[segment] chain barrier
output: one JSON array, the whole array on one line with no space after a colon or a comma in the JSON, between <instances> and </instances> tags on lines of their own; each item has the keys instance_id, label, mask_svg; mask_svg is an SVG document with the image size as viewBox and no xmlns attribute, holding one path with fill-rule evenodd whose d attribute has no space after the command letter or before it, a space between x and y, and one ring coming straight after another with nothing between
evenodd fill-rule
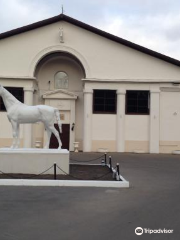
<instances>
[{"instance_id":1,"label":"chain barrier","mask_svg":"<svg viewBox=\"0 0 180 240\"><path fill-rule=\"evenodd\" d=\"M81 178L78 178L70 174L69 174L62 169L57 165L56 165L58 169L64 173L64 174L73 178L77 180L85 180ZM44 171L39 174L34 175L29 177L26 177L26 179L31 179L39 176L50 170L50 169L54 167L54 165L51 166L51 167ZM1 170L0 173L9 177L16 179L21 179L18 177L16 177L10 174L2 172ZM93 178L93 180L99 179L104 177L105 176L109 174L111 174L111 172L109 172L97 178Z\"/></svg>"},{"instance_id":2,"label":"chain barrier","mask_svg":"<svg viewBox=\"0 0 180 240\"><path fill-rule=\"evenodd\" d=\"M1 171L0 172L0 173L9 177L16 179L19 179L17 177L10 175L12 174L5 173Z\"/></svg>"},{"instance_id":3,"label":"chain barrier","mask_svg":"<svg viewBox=\"0 0 180 240\"><path fill-rule=\"evenodd\" d=\"M79 178L78 178L72 175L67 173L57 165L55 166L67 176L69 176L75 179L80 180L84 180Z\"/></svg>"},{"instance_id":4,"label":"chain barrier","mask_svg":"<svg viewBox=\"0 0 180 240\"><path fill-rule=\"evenodd\" d=\"M70 174L69 174L66 172L61 168L57 165L55 166L66 175L78 180L85 180L81 178L78 178ZM48 168L48 169L44 171L39 174L34 175L29 177L26 177L26 179L31 179L39 176L50 170L50 169L54 167L54 165L52 165L52 166ZM9 177L16 179L21 179L18 177L16 177L10 174L6 173L5 173L2 171L0 171L0 173ZM107 175L112 174L112 172L107 172L109 173L106 173L99 177L95 178L93 178L93 180L97 180L102 178Z\"/></svg>"},{"instance_id":5,"label":"chain barrier","mask_svg":"<svg viewBox=\"0 0 180 240\"><path fill-rule=\"evenodd\" d=\"M70 158L71 161L78 162L82 162L82 163L84 162L88 162L95 161L105 156L104 155L104 154L94 159L87 160L85 161L81 160L73 159Z\"/></svg>"},{"instance_id":6,"label":"chain barrier","mask_svg":"<svg viewBox=\"0 0 180 240\"><path fill-rule=\"evenodd\" d=\"M112 174L112 172L109 172L99 177L95 178L93 178L93 180L97 180L102 178L107 175Z\"/></svg>"},{"instance_id":7,"label":"chain barrier","mask_svg":"<svg viewBox=\"0 0 180 240\"><path fill-rule=\"evenodd\" d=\"M56 164L56 167L67 176L69 176L77 180L85 180L81 178L77 178L77 177L67 173L68 172L66 172ZM41 175L45 173L54 167L54 165L53 165L47 169L39 174L36 174L32 176L28 177L25 178L27 179L32 179ZM88 162L97 160L105 156L103 155L101 156L100 156L97 158L85 161L82 161L74 159L70 159L70 160L78 162ZM106 173L99 177L91 179L93 180L97 180L102 178L110 174L112 174L112 170L110 166L109 168L110 170L110 172ZM22 179L20 178L7 173L4 173L4 172L0 170L0 173L12 178L17 179ZM117 167L113 169L117 171L116 168L117 170Z\"/></svg>"},{"instance_id":8,"label":"chain barrier","mask_svg":"<svg viewBox=\"0 0 180 240\"><path fill-rule=\"evenodd\" d=\"M48 168L48 169L44 171L39 174L36 174L32 176L28 177L25 178L28 179L29 179L37 177L43 174L48 171L55 166L53 164L52 166ZM4 172L0 170L0 173L9 177L16 179L22 179L20 177L16 177L10 174L6 173L4 173Z\"/></svg>"},{"instance_id":9,"label":"chain barrier","mask_svg":"<svg viewBox=\"0 0 180 240\"><path fill-rule=\"evenodd\" d=\"M57 165L56 165L58 169L62 171L65 175L69 176L77 180L86 180L84 179L78 178L72 175L67 173L63 170ZM112 172L109 172L99 177L91 179L93 180L97 180L102 178L107 175L112 174Z\"/></svg>"},{"instance_id":10,"label":"chain barrier","mask_svg":"<svg viewBox=\"0 0 180 240\"><path fill-rule=\"evenodd\" d=\"M37 177L45 173L50 170L50 169L54 167L54 165L52 165L52 166L48 168L48 169L44 171L39 174L37 174L33 176L28 177L28 179L33 179L31 178Z\"/></svg>"}]
</instances>

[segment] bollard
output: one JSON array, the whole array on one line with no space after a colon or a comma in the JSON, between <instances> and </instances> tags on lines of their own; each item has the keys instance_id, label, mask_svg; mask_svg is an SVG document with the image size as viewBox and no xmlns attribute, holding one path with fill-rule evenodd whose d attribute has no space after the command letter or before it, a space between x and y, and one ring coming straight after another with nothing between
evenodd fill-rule
<instances>
[{"instance_id":1,"label":"bollard","mask_svg":"<svg viewBox=\"0 0 180 240\"><path fill-rule=\"evenodd\" d=\"M56 163L54 163L54 180L56 180Z\"/></svg>"},{"instance_id":2,"label":"bollard","mask_svg":"<svg viewBox=\"0 0 180 240\"><path fill-rule=\"evenodd\" d=\"M111 171L112 169L112 163L111 156L109 156L109 164Z\"/></svg>"},{"instance_id":3,"label":"bollard","mask_svg":"<svg viewBox=\"0 0 180 240\"><path fill-rule=\"evenodd\" d=\"M117 172L119 176L120 174L119 167L119 163L117 163L116 167L117 165Z\"/></svg>"},{"instance_id":4,"label":"bollard","mask_svg":"<svg viewBox=\"0 0 180 240\"><path fill-rule=\"evenodd\" d=\"M105 162L103 158L101 161L101 166L105 166Z\"/></svg>"},{"instance_id":5,"label":"bollard","mask_svg":"<svg viewBox=\"0 0 180 240\"><path fill-rule=\"evenodd\" d=\"M105 157L104 162L105 160L105 166L107 163L106 159L107 157L107 153L105 153L104 159Z\"/></svg>"},{"instance_id":6,"label":"bollard","mask_svg":"<svg viewBox=\"0 0 180 240\"><path fill-rule=\"evenodd\" d=\"M117 166L117 171L116 180L120 181L120 176L119 163L117 163L116 168Z\"/></svg>"}]
</instances>

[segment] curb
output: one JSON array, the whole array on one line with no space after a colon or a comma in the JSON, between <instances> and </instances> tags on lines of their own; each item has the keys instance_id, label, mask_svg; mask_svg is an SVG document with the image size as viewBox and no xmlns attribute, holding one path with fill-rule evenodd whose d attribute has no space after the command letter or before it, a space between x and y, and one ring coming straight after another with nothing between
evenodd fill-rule
<instances>
[{"instance_id":1,"label":"curb","mask_svg":"<svg viewBox=\"0 0 180 240\"><path fill-rule=\"evenodd\" d=\"M89 181L75 180L42 180L16 179L0 179L0 186L44 186L71 187L103 187L122 188L129 188L129 182L127 181L121 176L122 181L95 181L87 180Z\"/></svg>"}]
</instances>

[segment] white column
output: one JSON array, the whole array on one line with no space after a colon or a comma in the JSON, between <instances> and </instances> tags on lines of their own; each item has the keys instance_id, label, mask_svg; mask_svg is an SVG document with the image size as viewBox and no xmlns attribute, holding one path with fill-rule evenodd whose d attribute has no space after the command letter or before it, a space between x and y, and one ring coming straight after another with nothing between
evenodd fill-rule
<instances>
[{"instance_id":1,"label":"white column","mask_svg":"<svg viewBox=\"0 0 180 240\"><path fill-rule=\"evenodd\" d=\"M152 91L151 89L150 104L150 153L159 153L159 141L160 123L160 93L159 89L153 89Z\"/></svg>"},{"instance_id":2,"label":"white column","mask_svg":"<svg viewBox=\"0 0 180 240\"><path fill-rule=\"evenodd\" d=\"M125 97L126 91L125 89L121 89L117 91L117 124L116 131L117 129L116 144L117 148L117 152L124 152L125 150Z\"/></svg>"},{"instance_id":3,"label":"white column","mask_svg":"<svg viewBox=\"0 0 180 240\"><path fill-rule=\"evenodd\" d=\"M85 89L84 92L84 122L83 143L83 150L84 152L88 152L92 150L92 113L93 95L93 90L89 89Z\"/></svg>"},{"instance_id":4,"label":"white column","mask_svg":"<svg viewBox=\"0 0 180 240\"><path fill-rule=\"evenodd\" d=\"M24 138L24 148L31 148L32 146L32 124L24 124L23 134ZM34 89L30 88L26 88L25 86L24 91L24 103L28 105L33 105L33 95Z\"/></svg>"}]
</instances>

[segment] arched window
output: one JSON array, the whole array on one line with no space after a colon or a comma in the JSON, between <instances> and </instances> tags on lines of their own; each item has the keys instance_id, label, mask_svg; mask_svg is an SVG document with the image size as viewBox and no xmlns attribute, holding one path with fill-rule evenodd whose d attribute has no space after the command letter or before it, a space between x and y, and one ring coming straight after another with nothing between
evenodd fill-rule
<instances>
[{"instance_id":1,"label":"arched window","mask_svg":"<svg viewBox=\"0 0 180 240\"><path fill-rule=\"evenodd\" d=\"M60 71L56 73L55 76L55 88L58 89L67 89L68 87L68 75L64 72Z\"/></svg>"}]
</instances>

